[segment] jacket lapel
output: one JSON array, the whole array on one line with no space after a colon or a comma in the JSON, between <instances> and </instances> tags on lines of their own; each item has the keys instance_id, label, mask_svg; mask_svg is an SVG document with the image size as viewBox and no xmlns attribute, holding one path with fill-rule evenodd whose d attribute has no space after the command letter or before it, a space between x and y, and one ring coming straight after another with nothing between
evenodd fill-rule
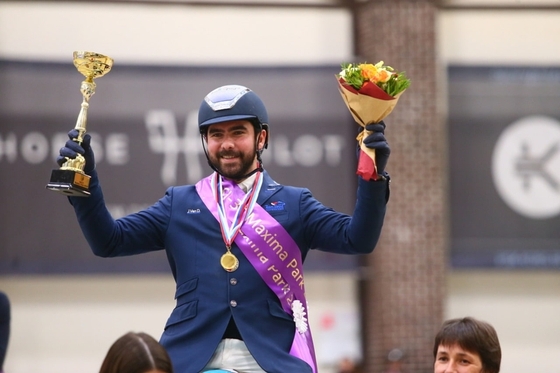
<instances>
[{"instance_id":1,"label":"jacket lapel","mask_svg":"<svg viewBox=\"0 0 560 373\"><path fill-rule=\"evenodd\" d=\"M263 173L264 178L257 202L260 205L264 205L267 200L283 188L283 186L274 181L269 175L266 170Z\"/></svg>"}]
</instances>

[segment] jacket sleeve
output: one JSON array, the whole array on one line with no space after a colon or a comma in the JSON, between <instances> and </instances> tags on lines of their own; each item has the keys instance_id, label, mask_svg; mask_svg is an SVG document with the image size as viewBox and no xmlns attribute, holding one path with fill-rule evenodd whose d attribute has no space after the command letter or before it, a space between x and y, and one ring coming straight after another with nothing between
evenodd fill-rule
<instances>
[{"instance_id":1,"label":"jacket sleeve","mask_svg":"<svg viewBox=\"0 0 560 373\"><path fill-rule=\"evenodd\" d=\"M312 194L308 191L303 192L301 198L301 211L302 223L305 227L305 235L311 249L318 249L322 251L345 254L367 254L373 251L379 239L384 220L389 190L389 181L368 181L358 178L357 200L352 216L337 212L324 206L310 195Z\"/></svg>"},{"instance_id":2,"label":"jacket sleeve","mask_svg":"<svg viewBox=\"0 0 560 373\"><path fill-rule=\"evenodd\" d=\"M103 194L96 171L94 170L91 175L90 191L91 195L87 197L68 197L75 211L79 225L89 245L96 256L109 257L133 255L163 249L164 245L164 237L167 227L171 210L172 188L168 189L165 196L152 206L144 210L116 220L112 217L105 204Z\"/></svg>"}]
</instances>

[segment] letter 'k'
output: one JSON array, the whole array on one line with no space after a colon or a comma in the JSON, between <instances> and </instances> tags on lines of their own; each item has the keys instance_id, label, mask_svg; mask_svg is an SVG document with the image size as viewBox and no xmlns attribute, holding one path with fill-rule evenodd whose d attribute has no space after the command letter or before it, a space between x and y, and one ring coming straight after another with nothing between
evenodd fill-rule
<instances>
[{"instance_id":1,"label":"letter 'k'","mask_svg":"<svg viewBox=\"0 0 560 373\"><path fill-rule=\"evenodd\" d=\"M149 139L149 145L152 151L156 153L162 153L164 156L161 172L161 178L164 184L169 185L175 184L177 180L177 174L178 160L180 153L184 153L185 157L188 183L193 183L202 178L202 167L199 160L199 156L202 152L199 142L200 136L197 121L197 111L192 111L188 114L185 125L185 136L181 138L178 134L175 117L172 111L168 110L151 110L146 114L145 121Z\"/></svg>"},{"instance_id":2,"label":"letter 'k'","mask_svg":"<svg viewBox=\"0 0 560 373\"><path fill-rule=\"evenodd\" d=\"M517 160L515 166L516 170L523 179L523 185L525 190L530 189L530 182L532 177L540 176L544 181L548 183L550 187L556 191L560 191L560 182L555 179L545 168L547 163L560 149L560 143L555 143L545 151L543 155L539 157L533 156L530 154L530 150L528 145L524 143L521 150L522 154Z\"/></svg>"}]
</instances>

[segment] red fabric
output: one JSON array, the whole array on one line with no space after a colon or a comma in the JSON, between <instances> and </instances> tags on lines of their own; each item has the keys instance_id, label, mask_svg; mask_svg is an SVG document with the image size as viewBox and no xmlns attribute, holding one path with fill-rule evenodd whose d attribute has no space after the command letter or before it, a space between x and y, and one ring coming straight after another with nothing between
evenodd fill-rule
<instances>
[{"instance_id":1,"label":"red fabric","mask_svg":"<svg viewBox=\"0 0 560 373\"><path fill-rule=\"evenodd\" d=\"M364 151L360 150L356 174L363 178L363 179L367 181L372 180L377 180L378 176L375 163Z\"/></svg>"},{"instance_id":2,"label":"red fabric","mask_svg":"<svg viewBox=\"0 0 560 373\"><path fill-rule=\"evenodd\" d=\"M339 78L339 81L342 86L349 91L355 94L363 94L375 98L382 100L391 100L396 99L388 94L381 88L375 84L369 81L365 82L361 88L357 90L341 78Z\"/></svg>"}]
</instances>

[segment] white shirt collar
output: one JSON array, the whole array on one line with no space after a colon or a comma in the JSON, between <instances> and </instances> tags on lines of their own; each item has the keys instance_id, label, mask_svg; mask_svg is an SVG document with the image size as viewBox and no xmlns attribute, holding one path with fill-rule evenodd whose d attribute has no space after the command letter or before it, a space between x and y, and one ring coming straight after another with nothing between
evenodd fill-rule
<instances>
[{"instance_id":1,"label":"white shirt collar","mask_svg":"<svg viewBox=\"0 0 560 373\"><path fill-rule=\"evenodd\" d=\"M253 185L256 177L256 173L253 174L246 179L239 183L238 184L239 188L240 187L246 194Z\"/></svg>"}]
</instances>

